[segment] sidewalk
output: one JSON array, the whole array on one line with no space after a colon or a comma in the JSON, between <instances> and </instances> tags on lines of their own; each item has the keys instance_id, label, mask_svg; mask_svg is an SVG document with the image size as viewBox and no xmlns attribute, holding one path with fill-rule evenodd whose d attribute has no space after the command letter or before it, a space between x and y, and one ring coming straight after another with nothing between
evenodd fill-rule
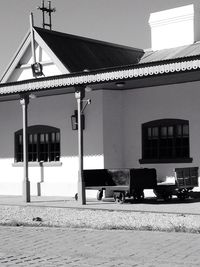
<instances>
[{"instance_id":1,"label":"sidewalk","mask_svg":"<svg viewBox=\"0 0 200 267\"><path fill-rule=\"evenodd\" d=\"M60 208L86 209L99 210L129 211L142 212L168 213L191 214L196 214L200 215L200 198L188 199L182 201L176 198L175 198L168 202L159 201L154 198L145 198L142 202L138 203L139 202L128 201L123 204L118 204L112 201L114 199L107 199L103 201L98 201L95 199L87 199L86 205L81 205L73 198L61 197L57 197L31 196L31 202L27 203L23 202L22 196L0 196L0 205L13 206L24 206Z\"/></svg>"},{"instance_id":2,"label":"sidewalk","mask_svg":"<svg viewBox=\"0 0 200 267\"><path fill-rule=\"evenodd\" d=\"M24 203L21 196L0 196L0 225L15 226L46 226L51 227L74 228L101 229L101 230L110 229L137 230L163 231L168 232L180 232L195 233L199 235L200 231L200 199L188 199L183 202L177 199L172 199L170 202L158 201L154 198L145 199L142 203L128 201L123 204L117 204L110 199L105 201L98 201L94 199L87 199L86 205L80 205L74 198L52 197L31 197L31 203Z\"/></svg>"}]
</instances>

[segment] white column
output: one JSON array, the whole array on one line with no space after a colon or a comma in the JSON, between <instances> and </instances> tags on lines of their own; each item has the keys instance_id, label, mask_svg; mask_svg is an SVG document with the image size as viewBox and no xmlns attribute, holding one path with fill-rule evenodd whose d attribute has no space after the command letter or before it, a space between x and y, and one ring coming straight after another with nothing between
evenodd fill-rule
<instances>
[{"instance_id":1,"label":"white column","mask_svg":"<svg viewBox=\"0 0 200 267\"><path fill-rule=\"evenodd\" d=\"M83 173L83 128L81 116L82 111L83 107L83 100L85 96L85 88L81 87L76 87L75 90L75 96L77 100L78 118L78 155L79 161L78 180L78 200L79 204L84 205L86 204L85 185Z\"/></svg>"},{"instance_id":2,"label":"white column","mask_svg":"<svg viewBox=\"0 0 200 267\"><path fill-rule=\"evenodd\" d=\"M28 116L28 112L27 112L29 101L29 95L23 94L25 95L21 95L20 103L22 106L23 124L23 158L24 170L23 189L23 199L26 203L29 202L30 202L30 182L28 176L28 138L27 134Z\"/></svg>"}]
</instances>

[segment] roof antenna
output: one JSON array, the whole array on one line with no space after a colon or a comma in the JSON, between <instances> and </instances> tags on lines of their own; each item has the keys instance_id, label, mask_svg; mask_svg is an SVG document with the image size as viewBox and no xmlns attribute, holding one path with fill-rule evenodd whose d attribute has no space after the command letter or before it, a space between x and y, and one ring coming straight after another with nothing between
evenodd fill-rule
<instances>
[{"instance_id":1,"label":"roof antenna","mask_svg":"<svg viewBox=\"0 0 200 267\"><path fill-rule=\"evenodd\" d=\"M43 23L43 28L45 29L46 26L49 27L49 30L52 30L52 26L51 13L56 11L56 9L55 8L51 8L51 1L48 1L48 7L45 7L44 2L44 0L42 0L41 5L41 7L39 6L36 8L42 11ZM45 12L49 14L49 23L46 23L45 20Z\"/></svg>"}]
</instances>

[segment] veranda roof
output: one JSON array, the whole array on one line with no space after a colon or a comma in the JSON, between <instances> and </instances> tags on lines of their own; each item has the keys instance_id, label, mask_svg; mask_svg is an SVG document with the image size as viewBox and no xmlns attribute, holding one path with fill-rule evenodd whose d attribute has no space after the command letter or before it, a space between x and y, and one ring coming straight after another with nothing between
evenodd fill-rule
<instances>
[{"instance_id":1,"label":"veranda roof","mask_svg":"<svg viewBox=\"0 0 200 267\"><path fill-rule=\"evenodd\" d=\"M76 86L90 86L94 87L100 85L102 89L104 88L106 83L110 83L115 84L115 88L112 87L112 89L118 89L116 84L120 82L130 82L136 80L142 81L146 78L151 78L156 77L160 79L164 76L171 74L176 74L195 73L200 70L200 56L193 56L195 57L183 58L176 60L167 60L164 62L156 62L150 63L116 67L117 68L111 68L89 71L91 72L82 72L63 75L40 78L34 79L11 83L0 84L0 95L3 96L3 95L18 94L28 92L38 92L50 90L57 90L63 88L68 88L68 93L73 92L72 88ZM200 80L200 74L193 80Z\"/></svg>"},{"instance_id":2,"label":"veranda roof","mask_svg":"<svg viewBox=\"0 0 200 267\"><path fill-rule=\"evenodd\" d=\"M138 49L115 45L90 39L37 28L34 28L37 32L44 40L52 50L67 67L71 69L71 73L62 75L28 80L17 82L0 84L0 93L1 99L10 99L6 96L16 95L27 92L36 92L44 95L62 93L69 93L74 92L74 86L92 86L93 89L110 89L119 90L137 88L145 86L153 86L156 77L156 85L196 80L200 80L200 75L196 73L200 70L200 43L198 42L190 45L174 48L155 51L145 51ZM183 78L179 79L167 78L172 74ZM118 87L119 82L125 82L125 87ZM80 54L85 55L83 59ZM81 54L76 52L81 50ZM188 76L184 74L193 74ZM86 66L87 71L84 71Z\"/></svg>"}]
</instances>

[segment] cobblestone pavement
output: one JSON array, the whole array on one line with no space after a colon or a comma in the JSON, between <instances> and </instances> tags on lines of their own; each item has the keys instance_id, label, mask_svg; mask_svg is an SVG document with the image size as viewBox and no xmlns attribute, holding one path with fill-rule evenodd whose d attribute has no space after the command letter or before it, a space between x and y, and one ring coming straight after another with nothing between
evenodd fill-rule
<instances>
[{"instance_id":1,"label":"cobblestone pavement","mask_svg":"<svg viewBox=\"0 0 200 267\"><path fill-rule=\"evenodd\" d=\"M42 266L49 267L66 266L73 267L103 266L107 267L116 266L127 267L132 266L136 266L155 267L153 266L165 267L188 266L186 267L200 266L200 235L196 234L172 233L132 231L120 231L116 230L106 231L79 229L51 228L29 227L6 227L4 226L0 228L0 238L1 242L0 255L0 266L21 266L25 267L30 266Z\"/></svg>"}]
</instances>

